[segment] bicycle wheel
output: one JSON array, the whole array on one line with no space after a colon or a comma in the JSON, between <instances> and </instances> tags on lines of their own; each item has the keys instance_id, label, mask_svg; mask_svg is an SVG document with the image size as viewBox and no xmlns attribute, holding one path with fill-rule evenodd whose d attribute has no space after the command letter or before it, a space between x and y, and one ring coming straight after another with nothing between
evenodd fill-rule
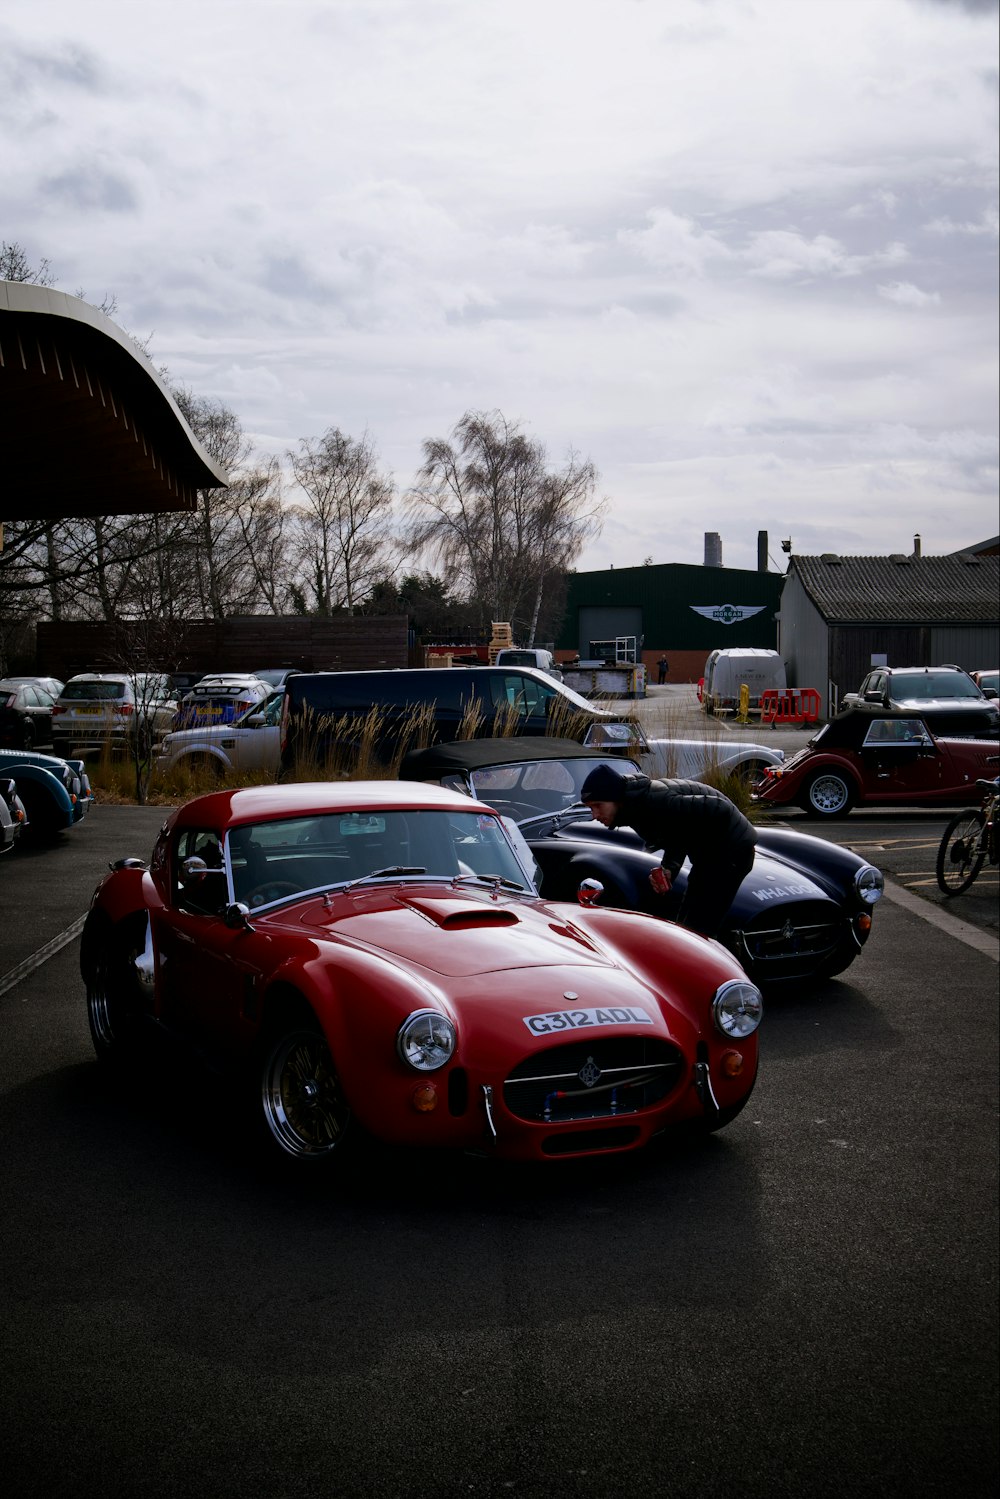
<instances>
[{"instance_id":1,"label":"bicycle wheel","mask_svg":"<svg viewBox=\"0 0 1000 1499\"><path fill-rule=\"evenodd\" d=\"M969 888L977 876L985 859L985 848L982 834L986 820L983 811L975 809L957 814L948 823L938 851L936 867L937 881L941 890L948 895L961 893Z\"/></svg>"}]
</instances>

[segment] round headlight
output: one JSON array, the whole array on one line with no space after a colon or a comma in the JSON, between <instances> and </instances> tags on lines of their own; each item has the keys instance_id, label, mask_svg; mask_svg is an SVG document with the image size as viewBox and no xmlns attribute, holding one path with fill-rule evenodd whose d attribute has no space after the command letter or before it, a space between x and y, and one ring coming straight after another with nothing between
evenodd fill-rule
<instances>
[{"instance_id":1,"label":"round headlight","mask_svg":"<svg viewBox=\"0 0 1000 1499\"><path fill-rule=\"evenodd\" d=\"M762 997L758 989L747 981L731 981L718 988L713 1000L713 1014L716 1025L720 1032L731 1038L745 1038L752 1034L760 1024L763 1007Z\"/></svg>"},{"instance_id":2,"label":"round headlight","mask_svg":"<svg viewBox=\"0 0 1000 1499\"><path fill-rule=\"evenodd\" d=\"M870 905L878 901L882 896L884 889L884 878L882 872L874 866L866 865L857 872L854 881L856 893L861 901Z\"/></svg>"},{"instance_id":3,"label":"round headlight","mask_svg":"<svg viewBox=\"0 0 1000 1499\"><path fill-rule=\"evenodd\" d=\"M429 1072L437 1070L446 1064L454 1052L456 1041L455 1027L448 1017L436 1010L420 1010L411 1014L402 1025L397 1036L397 1051L401 1060L419 1072Z\"/></svg>"}]
</instances>

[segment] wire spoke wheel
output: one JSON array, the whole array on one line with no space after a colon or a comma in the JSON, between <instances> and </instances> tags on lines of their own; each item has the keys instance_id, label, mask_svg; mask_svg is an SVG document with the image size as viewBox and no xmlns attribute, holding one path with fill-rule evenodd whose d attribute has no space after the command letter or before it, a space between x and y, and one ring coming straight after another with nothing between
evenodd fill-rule
<instances>
[{"instance_id":1,"label":"wire spoke wheel","mask_svg":"<svg viewBox=\"0 0 1000 1499\"><path fill-rule=\"evenodd\" d=\"M342 1148L351 1121L351 1111L343 1092L326 1039L320 1030L311 1026L300 1026L276 1037L266 1049L260 1076L260 1097L265 1125L271 1140L285 1155L297 1160L325 1161Z\"/></svg>"},{"instance_id":2,"label":"wire spoke wheel","mask_svg":"<svg viewBox=\"0 0 1000 1499\"><path fill-rule=\"evenodd\" d=\"M976 809L954 815L947 826L938 851L936 869L938 885L943 892L950 895L962 893L969 888L976 878L984 861L986 850L983 836L986 820L983 811Z\"/></svg>"}]
</instances>

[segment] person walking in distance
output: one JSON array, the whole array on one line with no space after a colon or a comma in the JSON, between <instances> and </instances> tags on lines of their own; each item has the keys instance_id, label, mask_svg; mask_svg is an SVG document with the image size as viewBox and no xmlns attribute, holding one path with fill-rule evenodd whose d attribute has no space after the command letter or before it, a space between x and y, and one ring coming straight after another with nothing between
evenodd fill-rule
<instances>
[{"instance_id":1,"label":"person walking in distance","mask_svg":"<svg viewBox=\"0 0 1000 1499\"><path fill-rule=\"evenodd\" d=\"M686 856L692 863L677 922L683 927L709 937L717 936L742 882L753 866L756 837L753 827L728 797L714 788L697 781L671 779L651 781L644 773L601 763L586 778L581 789L581 800L590 806L592 817L607 828L630 827L641 837L649 850L662 850L661 863L650 871L649 881L655 893L666 896Z\"/></svg>"},{"instance_id":2,"label":"person walking in distance","mask_svg":"<svg viewBox=\"0 0 1000 1499\"><path fill-rule=\"evenodd\" d=\"M663 653L657 662L658 679L658 684L664 684L669 670L669 661Z\"/></svg>"}]
</instances>

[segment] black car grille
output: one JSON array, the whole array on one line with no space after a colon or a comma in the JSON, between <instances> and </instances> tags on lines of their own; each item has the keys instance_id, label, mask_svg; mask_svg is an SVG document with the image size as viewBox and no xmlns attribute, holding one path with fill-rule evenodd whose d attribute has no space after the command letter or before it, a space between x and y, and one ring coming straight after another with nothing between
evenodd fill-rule
<instances>
[{"instance_id":1,"label":"black car grille","mask_svg":"<svg viewBox=\"0 0 1000 1499\"><path fill-rule=\"evenodd\" d=\"M749 960L759 971L808 972L835 952L849 935L850 919L825 903L790 907L786 906L761 913L754 923L733 933L733 950L741 961Z\"/></svg>"},{"instance_id":2,"label":"black car grille","mask_svg":"<svg viewBox=\"0 0 1000 1499\"><path fill-rule=\"evenodd\" d=\"M647 1108L664 1098L685 1077L686 1065L683 1053L670 1043L641 1036L597 1037L537 1052L517 1065L504 1083L504 1101L509 1111L522 1120L548 1122L615 1118Z\"/></svg>"}]
</instances>

